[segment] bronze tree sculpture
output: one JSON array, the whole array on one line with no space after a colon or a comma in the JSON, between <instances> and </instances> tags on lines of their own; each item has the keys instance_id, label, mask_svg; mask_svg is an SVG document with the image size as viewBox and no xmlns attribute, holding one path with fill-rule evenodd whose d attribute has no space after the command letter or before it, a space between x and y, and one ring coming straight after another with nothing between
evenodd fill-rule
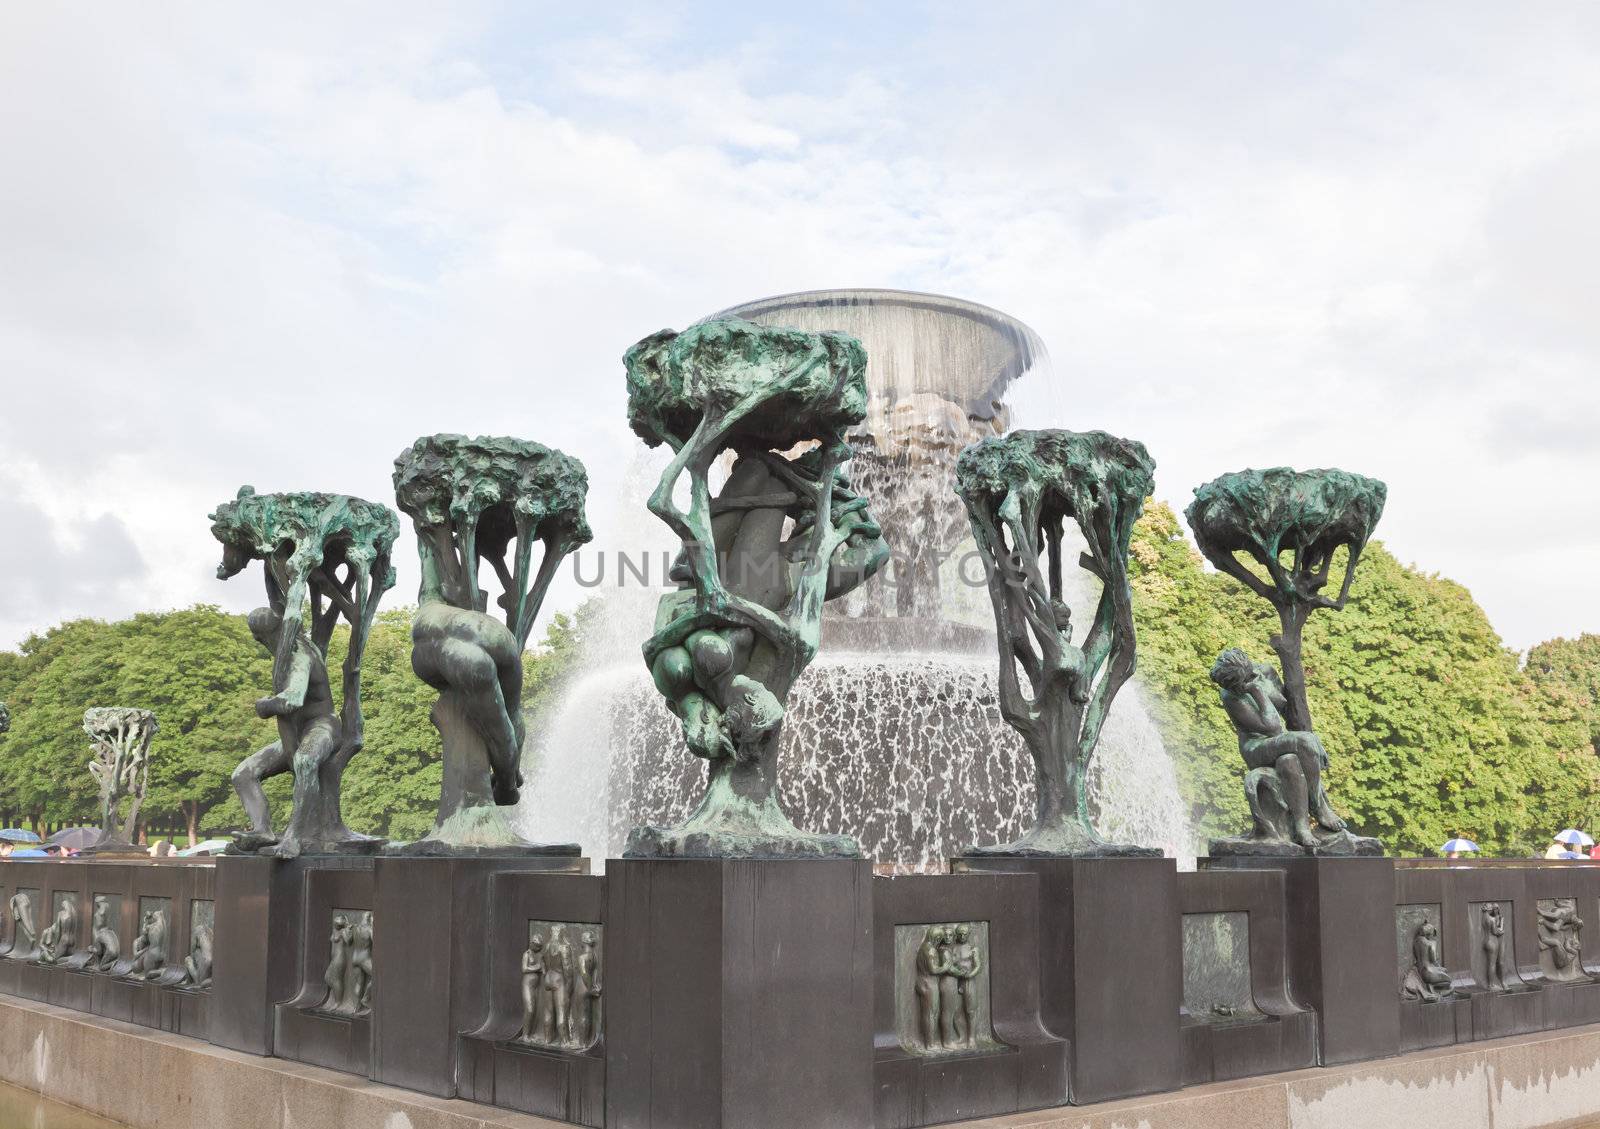
<instances>
[{"instance_id":1,"label":"bronze tree sculpture","mask_svg":"<svg viewBox=\"0 0 1600 1129\"><path fill-rule=\"evenodd\" d=\"M972 854L1012 856L1160 855L1155 849L1109 843L1093 828L1086 789L1087 772L1115 696L1134 671L1136 642L1127 559L1132 530L1153 484L1154 464L1143 444L1097 431L1025 430L984 440L965 449L957 463L957 490L966 505L978 550L984 562L1000 647L999 691L1001 714L1023 737L1035 764L1036 824L1015 843L972 848ZM1070 610L1063 597L1063 535L1069 518L1077 524L1087 547L1077 563L1101 582L1096 613L1079 646L1074 644Z\"/></svg>"},{"instance_id":2,"label":"bronze tree sculpture","mask_svg":"<svg viewBox=\"0 0 1600 1129\"><path fill-rule=\"evenodd\" d=\"M148 710L129 707L92 707L84 713L83 728L90 739L95 754L88 767L99 787L101 834L90 853L143 853L132 844L148 783L150 744L158 726L155 714Z\"/></svg>"},{"instance_id":3,"label":"bronze tree sculpture","mask_svg":"<svg viewBox=\"0 0 1600 1129\"><path fill-rule=\"evenodd\" d=\"M268 604L250 613L249 625L257 640L273 654L273 695L257 701L257 715L276 720L280 738L242 763L232 778L252 826L236 838L235 849L293 857L300 854L375 850L381 842L348 830L342 816L341 785L346 764L362 748L361 662L380 599L395 581L391 560L399 519L388 507L344 495L317 493L258 494L248 485L211 515L213 534L224 548L218 579L229 579L259 559L263 564ZM274 834L261 780L292 771L294 787L291 815L281 838ZM342 705L336 715L326 665L329 641L341 617L351 632L343 669Z\"/></svg>"},{"instance_id":4,"label":"bronze tree sculpture","mask_svg":"<svg viewBox=\"0 0 1600 1129\"><path fill-rule=\"evenodd\" d=\"M396 458L394 476L397 504L412 519L417 536L422 573L418 612L413 627L413 670L441 694L430 715L443 740L444 776L437 822L430 836L404 849L419 853L502 852L580 853L577 844L539 846L521 839L499 809L518 803L522 781L520 761L525 729L521 709L523 651L547 590L565 556L592 538L584 512L588 478L581 462L561 452L519 439L442 434L421 438ZM503 618L490 616L480 578L480 563L488 561L503 590L497 601ZM532 562L535 545L542 546L537 569Z\"/></svg>"},{"instance_id":5,"label":"bronze tree sculpture","mask_svg":"<svg viewBox=\"0 0 1600 1129\"><path fill-rule=\"evenodd\" d=\"M680 827L633 829L626 852L631 856L765 857L859 857L859 847L845 836L806 833L793 825L776 800L779 738L789 691L819 649L822 606L868 580L887 560L888 551L863 499L852 492L841 468L851 455L844 432L866 414L865 355L858 341L841 334L770 328L729 317L649 336L625 354L631 427L650 446L666 444L674 453L648 504L683 542L670 575L679 588L660 599L655 633L643 649L656 686L680 721L689 752L708 760L708 786L698 806ZM712 466L725 452L734 455L727 481L713 498Z\"/></svg>"},{"instance_id":6,"label":"bronze tree sculpture","mask_svg":"<svg viewBox=\"0 0 1600 1129\"><path fill-rule=\"evenodd\" d=\"M1239 736L1241 753L1249 769L1244 780L1255 826L1248 837L1213 840L1211 854L1382 854L1378 840L1353 835L1332 808L1326 790L1327 753L1314 732L1308 703L1302 645L1304 624L1313 609L1345 607L1359 559L1382 513L1387 489L1380 481L1334 469L1299 472L1283 467L1230 473L1198 488L1186 515L1201 551L1213 565L1271 603L1278 612L1281 630L1269 639L1283 674L1233 648L1219 656L1211 676ZM1337 596L1325 594L1339 549L1346 551Z\"/></svg>"}]
</instances>

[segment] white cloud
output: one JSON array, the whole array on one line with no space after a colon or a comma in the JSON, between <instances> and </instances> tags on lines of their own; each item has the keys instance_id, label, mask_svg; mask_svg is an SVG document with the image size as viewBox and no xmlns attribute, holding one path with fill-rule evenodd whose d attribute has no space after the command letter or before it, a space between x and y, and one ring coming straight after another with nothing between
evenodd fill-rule
<instances>
[{"instance_id":1,"label":"white cloud","mask_svg":"<svg viewBox=\"0 0 1600 1129\"><path fill-rule=\"evenodd\" d=\"M1194 484L1244 464L1341 465L1388 479L1392 502L1379 532L1402 557L1466 582L1513 644L1600 626L1600 605L1570 561L1595 559L1596 330L1592 201L1600 184L1600 37L1592 10L1546 6L1537 19L1459 6L1388 13L1302 5L1022 7L1007 21L945 5L889 22L854 6L762 25L649 7L609 28L554 9L315 6L267 16L215 7L8 8L0 34L0 99L27 110L0 119L9 176L0 179L1 494L46 515L53 544L84 540L106 514L128 529L145 570L42 589L31 603L0 608L0 643L76 613L114 614L201 599L248 607L256 581L216 582L205 512L245 481L265 489L323 488L387 499L389 462L414 436L437 429L520 434L562 447L590 464L596 539L615 548L640 526L618 497L636 443L623 424L619 354L641 335L768 292L841 285L888 285L955 293L999 306L1038 328L1055 355L1056 386L1031 390L1029 422L1105 427L1144 439L1157 457L1159 493L1181 506ZM416 578L405 548L397 597L410 599ZM30 585L35 557L7 557Z\"/></svg>"}]
</instances>

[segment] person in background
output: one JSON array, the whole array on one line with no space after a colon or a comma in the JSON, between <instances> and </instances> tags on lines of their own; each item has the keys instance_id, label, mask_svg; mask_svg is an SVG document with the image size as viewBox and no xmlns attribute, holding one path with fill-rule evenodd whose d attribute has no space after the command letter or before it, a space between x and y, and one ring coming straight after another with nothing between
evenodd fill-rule
<instances>
[{"instance_id":1,"label":"person in background","mask_svg":"<svg viewBox=\"0 0 1600 1129\"><path fill-rule=\"evenodd\" d=\"M1546 859L1559 859L1568 856L1571 852L1571 848L1565 843L1559 840L1553 840L1542 856Z\"/></svg>"},{"instance_id":2,"label":"person in background","mask_svg":"<svg viewBox=\"0 0 1600 1129\"><path fill-rule=\"evenodd\" d=\"M149 847L149 852L152 858L164 858L172 856L174 849L173 845L169 840L163 839L159 839Z\"/></svg>"},{"instance_id":3,"label":"person in background","mask_svg":"<svg viewBox=\"0 0 1600 1129\"><path fill-rule=\"evenodd\" d=\"M4 859L10 857L14 849L14 844L9 840L0 840L0 859Z\"/></svg>"}]
</instances>

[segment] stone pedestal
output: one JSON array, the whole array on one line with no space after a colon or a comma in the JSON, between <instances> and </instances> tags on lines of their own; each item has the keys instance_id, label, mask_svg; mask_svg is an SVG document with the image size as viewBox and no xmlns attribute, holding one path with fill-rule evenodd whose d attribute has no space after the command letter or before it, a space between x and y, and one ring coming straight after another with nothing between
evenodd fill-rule
<instances>
[{"instance_id":1,"label":"stone pedestal","mask_svg":"<svg viewBox=\"0 0 1600 1129\"><path fill-rule=\"evenodd\" d=\"M608 861L607 1095L605 1124L610 1129L865 1129L873 1124L872 925L871 865L866 860L651 860Z\"/></svg>"},{"instance_id":2,"label":"stone pedestal","mask_svg":"<svg viewBox=\"0 0 1600 1129\"><path fill-rule=\"evenodd\" d=\"M1068 1050L1064 1040L1046 1031L1040 1018L1038 892L1033 874L957 874L875 878L875 1129L899 1129L1062 1105L1068 1101ZM918 947L927 941L930 928L966 924L981 967L971 998L977 1007L959 1006L976 1024L965 1046L932 1045L923 1026L936 1020L922 1009L956 1004L960 997L926 1001L918 998Z\"/></svg>"},{"instance_id":3,"label":"stone pedestal","mask_svg":"<svg viewBox=\"0 0 1600 1129\"><path fill-rule=\"evenodd\" d=\"M600 1129L605 1119L607 1025L612 989L606 877L505 870L489 877L485 977L487 995L472 1030L461 1038L459 1097ZM558 927L570 945L586 932L596 937L597 977L602 996L587 1005L586 1023L574 1025L574 1040L521 1038L525 1023L522 960L535 934L544 944Z\"/></svg>"},{"instance_id":4,"label":"stone pedestal","mask_svg":"<svg viewBox=\"0 0 1600 1129\"><path fill-rule=\"evenodd\" d=\"M1325 1066L1391 1056L1399 1052L1400 1024L1397 1000L1394 906L1395 882L1393 861L1386 858L1288 858L1226 857L1200 860L1205 869L1278 869L1285 874L1290 989L1296 1000L1318 1012L1320 1063Z\"/></svg>"},{"instance_id":5,"label":"stone pedestal","mask_svg":"<svg viewBox=\"0 0 1600 1129\"><path fill-rule=\"evenodd\" d=\"M1180 874L1178 883L1184 933L1184 1001L1182 1029L1186 1086L1315 1066L1317 1061L1316 1015L1293 998L1288 983L1284 875L1281 871L1234 869Z\"/></svg>"},{"instance_id":6,"label":"stone pedestal","mask_svg":"<svg viewBox=\"0 0 1600 1129\"><path fill-rule=\"evenodd\" d=\"M274 1053L274 1006L295 996L300 986L300 954L304 928L305 874L323 868L372 868L371 858L316 856L289 860L252 856L224 856L217 859L213 981L210 1041L216 1045L262 1056Z\"/></svg>"},{"instance_id":7,"label":"stone pedestal","mask_svg":"<svg viewBox=\"0 0 1600 1129\"><path fill-rule=\"evenodd\" d=\"M573 857L520 856L503 858L381 857L375 860L375 920L373 1017L374 1040L369 1074L376 1081L446 1097L457 1097L458 1035L481 1021L491 991L487 934L492 930L497 908L488 896L492 874L561 870L577 875L587 869L587 860ZM509 957L514 963L521 955L520 947Z\"/></svg>"},{"instance_id":8,"label":"stone pedestal","mask_svg":"<svg viewBox=\"0 0 1600 1129\"><path fill-rule=\"evenodd\" d=\"M1038 877L1042 1013L1046 1029L1071 1043L1071 1101L1084 1104L1178 1088L1182 1083L1182 1052L1179 1029L1182 988L1182 951L1175 861L1163 858L1026 858L969 856L951 861L954 870L1034 873Z\"/></svg>"}]
</instances>

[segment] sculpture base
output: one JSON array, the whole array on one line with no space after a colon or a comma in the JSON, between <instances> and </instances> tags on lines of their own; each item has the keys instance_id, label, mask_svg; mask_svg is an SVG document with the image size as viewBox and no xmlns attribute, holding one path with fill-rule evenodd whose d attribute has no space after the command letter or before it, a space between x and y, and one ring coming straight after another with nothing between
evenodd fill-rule
<instances>
[{"instance_id":1,"label":"sculpture base","mask_svg":"<svg viewBox=\"0 0 1600 1129\"><path fill-rule=\"evenodd\" d=\"M291 849L286 849L281 839L255 833L235 832L233 843L223 853L227 855L291 859L301 857L359 857L375 855L386 846L386 841L376 837L357 836L347 839L298 843Z\"/></svg>"},{"instance_id":2,"label":"sculpture base","mask_svg":"<svg viewBox=\"0 0 1600 1129\"><path fill-rule=\"evenodd\" d=\"M580 843L556 843L548 844L520 841L514 844L496 845L453 844L430 838L410 843L391 844L382 852L385 857L482 859L527 857L582 858Z\"/></svg>"},{"instance_id":3,"label":"sculpture base","mask_svg":"<svg viewBox=\"0 0 1600 1129\"><path fill-rule=\"evenodd\" d=\"M1351 857L1383 857L1384 851L1382 843L1376 839L1354 835L1346 830L1322 836L1316 848L1308 849L1292 841L1249 837L1230 837L1211 840L1207 846L1210 857L1317 858Z\"/></svg>"},{"instance_id":4,"label":"sculpture base","mask_svg":"<svg viewBox=\"0 0 1600 1129\"><path fill-rule=\"evenodd\" d=\"M849 836L810 834L796 829L791 835L747 834L724 830L707 830L694 827L662 828L645 826L631 830L623 857L630 859L668 859L829 860L862 858L859 845Z\"/></svg>"},{"instance_id":5,"label":"sculpture base","mask_svg":"<svg viewBox=\"0 0 1600 1129\"><path fill-rule=\"evenodd\" d=\"M1090 830L1074 823L1051 826L1036 826L1018 840L1005 844L970 847L963 857L1014 858L1161 858L1162 850L1130 844L1114 843L1101 839Z\"/></svg>"},{"instance_id":6,"label":"sculpture base","mask_svg":"<svg viewBox=\"0 0 1600 1129\"><path fill-rule=\"evenodd\" d=\"M418 857L496 858L523 856L581 856L581 846L575 843L542 844L526 840L516 833L504 813L506 809L487 803L466 803L448 815L442 814L429 836L414 842L389 844L382 852L387 856Z\"/></svg>"},{"instance_id":7,"label":"sculpture base","mask_svg":"<svg viewBox=\"0 0 1600 1129\"><path fill-rule=\"evenodd\" d=\"M1070 1043L1070 1095L1076 1105L1177 1088L1182 1083L1182 1046L1179 1027L1183 966L1176 861L1164 858L1057 858L969 855L950 859L952 875L973 872L1035 874L1038 888L1040 1009L1045 1029Z\"/></svg>"},{"instance_id":8,"label":"sculpture base","mask_svg":"<svg viewBox=\"0 0 1600 1129\"><path fill-rule=\"evenodd\" d=\"M873 1124L873 913L871 864L863 860L821 862L721 860L709 861L611 860L605 878L608 901L604 1044L606 1058L605 1125L630 1129L855 1129Z\"/></svg>"}]
</instances>

